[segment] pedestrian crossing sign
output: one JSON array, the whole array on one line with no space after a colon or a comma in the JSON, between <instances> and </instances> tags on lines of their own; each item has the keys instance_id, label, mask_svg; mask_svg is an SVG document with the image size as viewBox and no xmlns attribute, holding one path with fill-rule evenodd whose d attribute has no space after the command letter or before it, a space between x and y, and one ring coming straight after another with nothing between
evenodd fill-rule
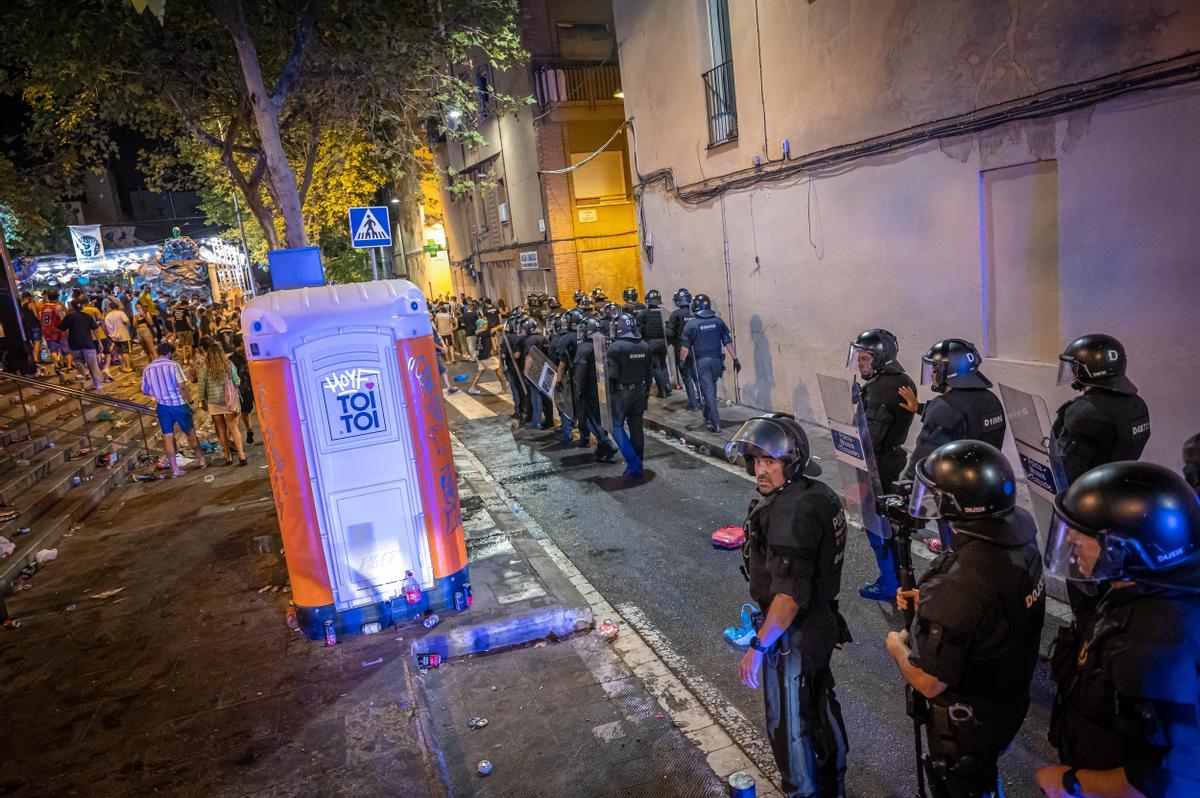
<instances>
[{"instance_id":1,"label":"pedestrian crossing sign","mask_svg":"<svg viewBox=\"0 0 1200 798\"><path fill-rule=\"evenodd\" d=\"M370 207L355 207L349 208L349 223L353 248L385 247L393 245L388 210L387 206L372 206Z\"/></svg>"}]
</instances>

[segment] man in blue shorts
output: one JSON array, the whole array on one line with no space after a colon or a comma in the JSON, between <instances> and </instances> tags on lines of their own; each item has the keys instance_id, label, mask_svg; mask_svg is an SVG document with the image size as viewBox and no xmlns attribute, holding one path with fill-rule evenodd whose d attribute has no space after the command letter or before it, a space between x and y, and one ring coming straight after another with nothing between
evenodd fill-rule
<instances>
[{"instance_id":1,"label":"man in blue shorts","mask_svg":"<svg viewBox=\"0 0 1200 798\"><path fill-rule=\"evenodd\" d=\"M184 475L176 460L175 426L186 434L200 462L200 469L206 468L207 464L202 454L192 415L190 386L180 365L173 360L175 348L167 342L157 344L157 357L143 370L141 392L155 399L157 413L163 435L163 443L172 472L172 478Z\"/></svg>"}]
</instances>

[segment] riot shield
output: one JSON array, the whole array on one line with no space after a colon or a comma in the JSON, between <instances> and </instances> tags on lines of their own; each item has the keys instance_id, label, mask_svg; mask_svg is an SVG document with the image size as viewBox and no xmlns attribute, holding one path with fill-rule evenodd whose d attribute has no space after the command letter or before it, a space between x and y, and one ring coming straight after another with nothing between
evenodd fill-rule
<instances>
[{"instance_id":1,"label":"riot shield","mask_svg":"<svg viewBox=\"0 0 1200 798\"><path fill-rule=\"evenodd\" d=\"M612 435L613 429L607 371L607 338L603 333L597 332L592 334L593 349L602 427L605 431Z\"/></svg>"},{"instance_id":2,"label":"riot shield","mask_svg":"<svg viewBox=\"0 0 1200 798\"><path fill-rule=\"evenodd\" d=\"M818 374L818 383L842 478L842 496L846 511L869 533L884 539L892 537L890 523L876 512L876 497L880 491L880 480L862 406L850 381L840 377Z\"/></svg>"},{"instance_id":3,"label":"riot shield","mask_svg":"<svg viewBox=\"0 0 1200 798\"><path fill-rule=\"evenodd\" d=\"M567 367L564 371L562 380L557 382L554 392L554 402L560 416L572 424L576 423L576 415L575 402L576 392L574 384L574 376L572 367Z\"/></svg>"},{"instance_id":4,"label":"riot shield","mask_svg":"<svg viewBox=\"0 0 1200 798\"><path fill-rule=\"evenodd\" d=\"M507 359L508 368L513 378L518 378L521 373L517 366L517 359L515 354L512 350L508 334L502 330L496 333L500 343L500 348L502 352L501 359ZM523 387L518 384L517 389L523 392Z\"/></svg>"},{"instance_id":5,"label":"riot shield","mask_svg":"<svg viewBox=\"0 0 1200 798\"><path fill-rule=\"evenodd\" d=\"M532 383L545 395L553 400L557 381L556 367L538 347L531 347L525 359L524 368L524 376Z\"/></svg>"},{"instance_id":6,"label":"riot shield","mask_svg":"<svg viewBox=\"0 0 1200 798\"><path fill-rule=\"evenodd\" d=\"M1009 428L1012 434L1022 469L1025 474L1033 505L1034 513L1043 544L1049 529L1055 496L1067 487L1066 472L1061 460L1058 447L1053 437L1051 417L1045 401L1039 396L1000 383L1000 389Z\"/></svg>"}]
</instances>

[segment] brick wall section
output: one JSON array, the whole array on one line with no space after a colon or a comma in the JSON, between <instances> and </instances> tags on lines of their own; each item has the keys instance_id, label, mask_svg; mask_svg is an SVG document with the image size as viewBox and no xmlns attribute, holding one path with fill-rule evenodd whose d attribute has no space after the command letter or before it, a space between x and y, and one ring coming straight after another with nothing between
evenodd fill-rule
<instances>
[{"instance_id":1,"label":"brick wall section","mask_svg":"<svg viewBox=\"0 0 1200 798\"><path fill-rule=\"evenodd\" d=\"M552 36L549 8L549 0L520 0L520 18L519 22L523 43L533 59L551 57L554 53L554 42Z\"/></svg>"},{"instance_id":2,"label":"brick wall section","mask_svg":"<svg viewBox=\"0 0 1200 798\"><path fill-rule=\"evenodd\" d=\"M569 177L565 175L542 175L543 204L546 212L547 238L554 242L550 247L551 282L557 292L560 302L569 307L574 307L572 298L575 291L581 289L578 254L574 238L573 211ZM559 169L568 167L565 124L539 120L535 123L539 169Z\"/></svg>"}]
</instances>

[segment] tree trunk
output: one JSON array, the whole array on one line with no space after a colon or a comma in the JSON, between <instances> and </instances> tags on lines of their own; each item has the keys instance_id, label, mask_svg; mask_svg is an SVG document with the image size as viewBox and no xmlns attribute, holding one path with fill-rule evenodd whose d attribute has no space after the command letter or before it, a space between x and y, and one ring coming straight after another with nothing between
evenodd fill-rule
<instances>
[{"instance_id":1,"label":"tree trunk","mask_svg":"<svg viewBox=\"0 0 1200 798\"><path fill-rule=\"evenodd\" d=\"M244 16L240 0L216 0L215 5L234 41L259 135L273 195L277 198L285 226L284 242L287 247L302 247L308 245L301 202L294 172L283 148L278 123L278 110L266 89L256 49ZM273 229L263 227L269 241L274 238Z\"/></svg>"}]
</instances>

